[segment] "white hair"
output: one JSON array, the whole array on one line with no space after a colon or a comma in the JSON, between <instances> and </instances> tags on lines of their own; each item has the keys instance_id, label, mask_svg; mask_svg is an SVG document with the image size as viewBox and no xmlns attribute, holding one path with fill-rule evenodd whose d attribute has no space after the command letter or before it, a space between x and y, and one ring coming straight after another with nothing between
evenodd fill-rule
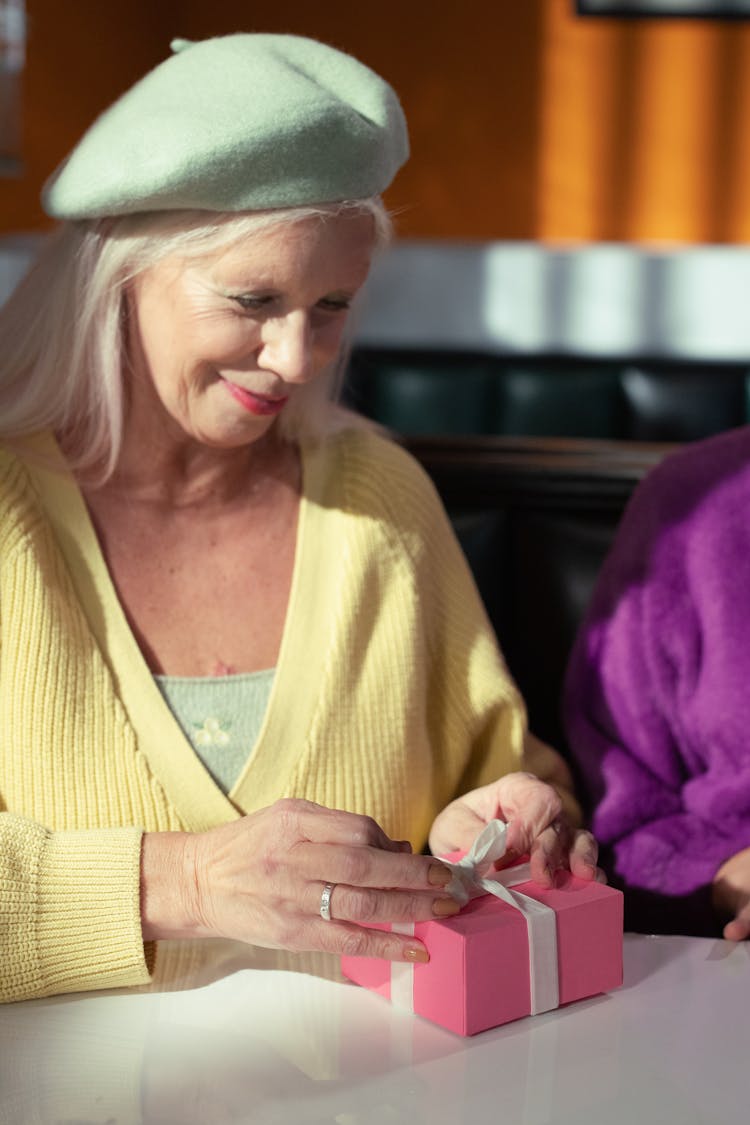
<instances>
[{"instance_id":1,"label":"white hair","mask_svg":"<svg viewBox=\"0 0 750 1125\"><path fill-rule=\"evenodd\" d=\"M318 217L322 221L341 214L370 214L374 220L376 249L387 245L391 235L391 221L379 197L336 204L235 214L198 211L157 212L63 224L47 241L35 263L0 312L0 438L13 439L47 429L65 435L66 453L73 469L93 482L102 483L110 476L119 458L127 412L126 289L133 279L161 259L173 255L194 259L265 229ZM301 389L277 422L284 437L291 441L319 439L340 424L341 413L334 408L346 360L344 351L330 371Z\"/></svg>"}]
</instances>

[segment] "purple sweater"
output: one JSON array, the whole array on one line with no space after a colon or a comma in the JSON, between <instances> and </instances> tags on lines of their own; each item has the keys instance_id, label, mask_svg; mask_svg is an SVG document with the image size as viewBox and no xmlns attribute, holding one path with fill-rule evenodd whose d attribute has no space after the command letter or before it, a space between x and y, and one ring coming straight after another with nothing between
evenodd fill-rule
<instances>
[{"instance_id":1,"label":"purple sweater","mask_svg":"<svg viewBox=\"0 0 750 1125\"><path fill-rule=\"evenodd\" d=\"M714 925L709 903L710 882L723 861L750 843L750 426L689 446L667 459L636 489L603 570L586 620L577 639L568 672L565 707L568 736L593 808L593 829L604 847L605 863L631 903L629 927L678 932L711 932Z\"/></svg>"}]
</instances>

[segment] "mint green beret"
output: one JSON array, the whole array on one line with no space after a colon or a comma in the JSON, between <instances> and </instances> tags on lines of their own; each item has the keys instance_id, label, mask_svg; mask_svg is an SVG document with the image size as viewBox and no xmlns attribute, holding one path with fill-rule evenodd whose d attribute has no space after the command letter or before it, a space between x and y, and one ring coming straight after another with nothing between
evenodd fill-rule
<instances>
[{"instance_id":1,"label":"mint green beret","mask_svg":"<svg viewBox=\"0 0 750 1125\"><path fill-rule=\"evenodd\" d=\"M174 40L173 55L137 82L93 123L74 150L44 185L42 201L47 214L59 219L83 219L155 210L196 209L233 212L368 198L384 191L408 156L408 139L404 115L394 90L368 67L341 51L305 37L275 34L238 34L195 42Z\"/></svg>"}]
</instances>

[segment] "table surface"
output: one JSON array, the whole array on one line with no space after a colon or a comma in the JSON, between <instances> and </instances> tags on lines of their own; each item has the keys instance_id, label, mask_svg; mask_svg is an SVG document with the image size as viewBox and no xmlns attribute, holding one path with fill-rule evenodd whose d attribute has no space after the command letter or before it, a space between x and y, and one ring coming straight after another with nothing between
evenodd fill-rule
<instances>
[{"instance_id":1,"label":"table surface","mask_svg":"<svg viewBox=\"0 0 750 1125\"><path fill-rule=\"evenodd\" d=\"M484 1125L569 1125L696 1125L745 1123L748 1113L750 946L703 939L625 935L625 984L618 991L464 1039L389 1005L382 998L339 980L335 962L324 957L294 957L222 942L165 947L153 986L135 991L89 993L0 1006L0 1122L4 1125L132 1125L222 1125L241 1121L269 1125Z\"/></svg>"}]
</instances>

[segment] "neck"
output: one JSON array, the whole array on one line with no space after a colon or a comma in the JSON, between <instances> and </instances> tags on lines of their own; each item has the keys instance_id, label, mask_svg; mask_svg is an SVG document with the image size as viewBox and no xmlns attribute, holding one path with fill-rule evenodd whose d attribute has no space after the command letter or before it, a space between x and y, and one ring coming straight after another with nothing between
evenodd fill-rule
<instances>
[{"instance_id":1,"label":"neck","mask_svg":"<svg viewBox=\"0 0 750 1125\"><path fill-rule=\"evenodd\" d=\"M144 458L142 443L125 440L114 474L97 492L106 494L110 499L172 509L225 507L236 501L261 500L270 484L286 483L299 490L299 457L295 447L281 440L273 430L265 435L249 445L233 449L215 449L191 442L171 446L169 450L155 448Z\"/></svg>"}]
</instances>

